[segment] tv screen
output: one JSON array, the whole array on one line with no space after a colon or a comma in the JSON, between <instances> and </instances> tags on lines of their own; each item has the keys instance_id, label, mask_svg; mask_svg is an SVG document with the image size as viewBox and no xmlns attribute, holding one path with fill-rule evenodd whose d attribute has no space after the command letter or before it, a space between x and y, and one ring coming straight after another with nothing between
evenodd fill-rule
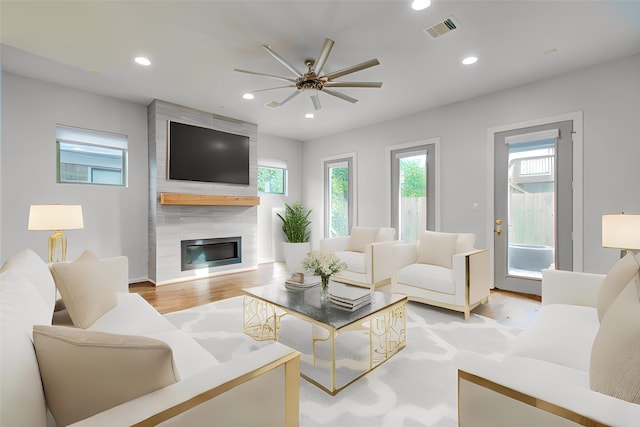
<instances>
[{"instance_id":1,"label":"tv screen","mask_svg":"<svg viewBox=\"0 0 640 427\"><path fill-rule=\"evenodd\" d=\"M180 180L237 184L249 185L249 137L186 124L173 121L169 121L168 138L168 177L172 180Z\"/></svg>"}]
</instances>

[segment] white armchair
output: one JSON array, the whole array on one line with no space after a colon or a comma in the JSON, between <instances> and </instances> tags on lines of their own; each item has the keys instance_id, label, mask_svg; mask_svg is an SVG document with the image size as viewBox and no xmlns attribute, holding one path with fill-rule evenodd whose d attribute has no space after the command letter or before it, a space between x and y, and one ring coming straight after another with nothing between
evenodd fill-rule
<instances>
[{"instance_id":1,"label":"white armchair","mask_svg":"<svg viewBox=\"0 0 640 427\"><path fill-rule=\"evenodd\" d=\"M320 249L333 252L348 265L347 269L333 276L332 280L363 287L372 288L390 283L391 267L391 247L398 242L394 241L395 229L388 227L352 227L351 235L320 239Z\"/></svg>"},{"instance_id":2,"label":"white armchair","mask_svg":"<svg viewBox=\"0 0 640 427\"><path fill-rule=\"evenodd\" d=\"M489 250L474 249L475 233L448 233L423 231L415 243L396 244L392 248L392 292L407 295L410 300L463 312L466 321L470 316L470 311L488 299L490 284L490 261Z\"/></svg>"}]
</instances>

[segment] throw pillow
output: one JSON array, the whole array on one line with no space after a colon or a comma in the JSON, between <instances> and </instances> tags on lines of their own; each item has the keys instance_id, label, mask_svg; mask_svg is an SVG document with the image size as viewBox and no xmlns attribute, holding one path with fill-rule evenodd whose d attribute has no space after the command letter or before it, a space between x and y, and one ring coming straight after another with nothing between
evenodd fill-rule
<instances>
[{"instance_id":1,"label":"throw pillow","mask_svg":"<svg viewBox=\"0 0 640 427\"><path fill-rule=\"evenodd\" d=\"M418 263L436 265L448 268L452 268L452 256L454 255L458 239L458 235L454 233L433 232L428 230L422 232L419 239Z\"/></svg>"},{"instance_id":2,"label":"throw pillow","mask_svg":"<svg viewBox=\"0 0 640 427\"><path fill-rule=\"evenodd\" d=\"M603 280L598 296L597 303L598 316L601 323L609 307L616 298L622 289L629 283L640 268L636 259L630 251L625 256L618 261L610 270Z\"/></svg>"},{"instance_id":3,"label":"throw pillow","mask_svg":"<svg viewBox=\"0 0 640 427\"><path fill-rule=\"evenodd\" d=\"M100 317L117 304L116 294L108 280L108 276L98 257L90 251L84 251L77 260L67 263L53 263L52 268L53 276L64 303L75 326L85 329L89 327Z\"/></svg>"},{"instance_id":4,"label":"throw pillow","mask_svg":"<svg viewBox=\"0 0 640 427\"><path fill-rule=\"evenodd\" d=\"M593 344L590 362L590 388L595 391L634 403L640 404L640 277L637 273L634 279L622 290L606 312Z\"/></svg>"},{"instance_id":5,"label":"throw pillow","mask_svg":"<svg viewBox=\"0 0 640 427\"><path fill-rule=\"evenodd\" d=\"M39 293L44 302L45 306L53 312L56 299L56 287L52 276L48 266L34 251L27 249L6 260L0 268L0 271L5 271L11 269L16 270L25 275Z\"/></svg>"},{"instance_id":6,"label":"throw pillow","mask_svg":"<svg viewBox=\"0 0 640 427\"><path fill-rule=\"evenodd\" d=\"M26 276L19 271L10 269L0 272L0 317L2 320L2 327L9 328L9 323L16 325L31 337L32 326L38 324L50 325L52 321L52 311L47 308L42 300L39 292Z\"/></svg>"},{"instance_id":7,"label":"throw pillow","mask_svg":"<svg viewBox=\"0 0 640 427\"><path fill-rule=\"evenodd\" d=\"M378 227L353 227L345 251L360 252L365 253L367 246L371 244L375 241L378 230Z\"/></svg>"},{"instance_id":8,"label":"throw pillow","mask_svg":"<svg viewBox=\"0 0 640 427\"><path fill-rule=\"evenodd\" d=\"M66 425L76 422L123 403L180 381L173 362L172 350L166 342L146 337L119 335L58 326L35 326L33 329L34 343L47 403L58 425Z\"/></svg>"}]
</instances>

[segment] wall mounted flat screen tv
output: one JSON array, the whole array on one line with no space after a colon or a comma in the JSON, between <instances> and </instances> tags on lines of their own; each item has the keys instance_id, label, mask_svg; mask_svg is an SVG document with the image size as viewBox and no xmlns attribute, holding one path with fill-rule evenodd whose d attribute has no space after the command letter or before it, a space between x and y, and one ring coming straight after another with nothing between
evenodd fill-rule
<instances>
[{"instance_id":1,"label":"wall mounted flat screen tv","mask_svg":"<svg viewBox=\"0 0 640 427\"><path fill-rule=\"evenodd\" d=\"M181 180L249 185L249 136L233 134L202 127L177 122L168 121L168 176L170 180Z\"/></svg>"}]
</instances>

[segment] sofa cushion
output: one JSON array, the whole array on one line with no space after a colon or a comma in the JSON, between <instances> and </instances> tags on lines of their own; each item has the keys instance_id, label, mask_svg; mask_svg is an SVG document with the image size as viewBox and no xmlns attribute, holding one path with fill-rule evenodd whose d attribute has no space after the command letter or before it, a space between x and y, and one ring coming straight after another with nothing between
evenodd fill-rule
<instances>
[{"instance_id":1,"label":"sofa cushion","mask_svg":"<svg viewBox=\"0 0 640 427\"><path fill-rule=\"evenodd\" d=\"M474 249L475 239L476 237L474 233L459 233L456 245L455 254L467 253Z\"/></svg>"},{"instance_id":2,"label":"sofa cushion","mask_svg":"<svg viewBox=\"0 0 640 427\"><path fill-rule=\"evenodd\" d=\"M36 253L29 249L27 249L6 260L0 268L0 271L5 271L9 269L17 270L26 276L39 293L47 309L53 311L57 296L55 283L48 266Z\"/></svg>"},{"instance_id":3,"label":"sofa cushion","mask_svg":"<svg viewBox=\"0 0 640 427\"><path fill-rule=\"evenodd\" d=\"M365 252L368 245L372 244L375 240L378 232L378 227L353 227L351 231L349 239L347 244L346 251L359 252Z\"/></svg>"},{"instance_id":4,"label":"sofa cushion","mask_svg":"<svg viewBox=\"0 0 640 427\"><path fill-rule=\"evenodd\" d=\"M46 404L37 361L31 336L33 325L39 323L50 324L51 314L42 300L40 294L23 274L13 269L0 272L0 426L25 426L44 427L46 423Z\"/></svg>"},{"instance_id":5,"label":"sofa cushion","mask_svg":"<svg viewBox=\"0 0 640 427\"><path fill-rule=\"evenodd\" d=\"M591 354L590 375L590 388L595 391L634 403L640 404L640 275L636 274L634 279L622 290L606 312L594 342Z\"/></svg>"},{"instance_id":6,"label":"sofa cushion","mask_svg":"<svg viewBox=\"0 0 640 427\"><path fill-rule=\"evenodd\" d=\"M599 321L602 321L609 307L621 291L632 279L638 272L640 267L637 260L630 251L616 263L607 274L602 283L598 296L597 304Z\"/></svg>"},{"instance_id":7,"label":"sofa cushion","mask_svg":"<svg viewBox=\"0 0 640 427\"><path fill-rule=\"evenodd\" d=\"M108 275L98 257L90 251L84 251L77 260L67 263L53 263L52 272L59 291L75 326L85 329L92 325L95 321L107 311L116 305L117 301L115 292L108 281Z\"/></svg>"},{"instance_id":8,"label":"sofa cushion","mask_svg":"<svg viewBox=\"0 0 640 427\"><path fill-rule=\"evenodd\" d=\"M438 265L447 268L452 268L452 257L455 252L458 239L458 235L454 233L431 232L427 230L420 233L419 239L418 262L426 264Z\"/></svg>"},{"instance_id":9,"label":"sofa cushion","mask_svg":"<svg viewBox=\"0 0 640 427\"><path fill-rule=\"evenodd\" d=\"M588 372L591 348L599 327L599 322L597 316L597 310L591 307L560 304L549 304L541 307L540 312L534 322L518 336L507 355L533 358Z\"/></svg>"},{"instance_id":10,"label":"sofa cushion","mask_svg":"<svg viewBox=\"0 0 640 427\"><path fill-rule=\"evenodd\" d=\"M167 343L172 348L174 362L181 377L185 378L219 363L216 358L185 334L177 330L175 326L159 313L138 294L134 293L129 294L117 293L117 305L102 316L87 329L91 331L106 332L114 334L144 336L161 340Z\"/></svg>"},{"instance_id":11,"label":"sofa cushion","mask_svg":"<svg viewBox=\"0 0 640 427\"><path fill-rule=\"evenodd\" d=\"M347 264L347 271L364 274L366 274L366 268L364 258L364 254L360 252L341 251L334 253L338 258Z\"/></svg>"},{"instance_id":12,"label":"sofa cushion","mask_svg":"<svg viewBox=\"0 0 640 427\"><path fill-rule=\"evenodd\" d=\"M51 325L53 311L47 308L41 298L40 294L36 288L28 278L18 270L11 269L0 272L0 309L3 319L15 321L30 337L32 326L38 324Z\"/></svg>"},{"instance_id":13,"label":"sofa cushion","mask_svg":"<svg viewBox=\"0 0 640 427\"><path fill-rule=\"evenodd\" d=\"M173 363L172 351L169 345L161 341L145 337L125 336L58 326L35 326L33 330L35 348L48 405L58 425L67 425L179 381L179 377Z\"/></svg>"},{"instance_id":14,"label":"sofa cushion","mask_svg":"<svg viewBox=\"0 0 640 427\"><path fill-rule=\"evenodd\" d=\"M397 272L396 277L397 283L404 284L425 289L431 291L454 295L456 290L452 270L447 268L435 265L415 263L404 267Z\"/></svg>"}]
</instances>

